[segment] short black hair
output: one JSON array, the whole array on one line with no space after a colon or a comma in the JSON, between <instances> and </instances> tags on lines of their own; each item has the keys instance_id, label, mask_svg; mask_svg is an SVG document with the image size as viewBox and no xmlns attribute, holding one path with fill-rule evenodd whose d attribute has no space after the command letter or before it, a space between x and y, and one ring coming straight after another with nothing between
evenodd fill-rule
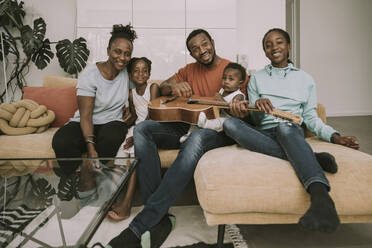
<instances>
[{"instance_id":1,"label":"short black hair","mask_svg":"<svg viewBox=\"0 0 372 248\"><path fill-rule=\"evenodd\" d=\"M129 24L128 23L125 27L121 24L116 24L112 26L114 27L113 28L111 33L111 37L109 41L108 48L110 48L112 44L115 40L119 38L123 38L126 39L132 43L137 37L136 33L132 26Z\"/></svg>"},{"instance_id":2,"label":"short black hair","mask_svg":"<svg viewBox=\"0 0 372 248\"><path fill-rule=\"evenodd\" d=\"M231 62L224 68L224 72L227 69L232 68L230 69L235 69L239 71L241 75L241 80L244 82L246 78L246 69L241 65L237 63Z\"/></svg>"},{"instance_id":3,"label":"short black hair","mask_svg":"<svg viewBox=\"0 0 372 248\"><path fill-rule=\"evenodd\" d=\"M152 63L148 58L144 57L133 57L129 62L127 67L128 73L131 73L136 62L141 60L145 62L147 65L149 74L151 71L151 65Z\"/></svg>"},{"instance_id":4,"label":"short black hair","mask_svg":"<svg viewBox=\"0 0 372 248\"><path fill-rule=\"evenodd\" d=\"M188 42L194 37L199 34L204 33L211 42L212 40L212 39L210 35L206 30L202 29L196 29L192 31L188 36L186 40L186 46L189 51L190 52L191 52L190 48L188 46Z\"/></svg>"}]
</instances>

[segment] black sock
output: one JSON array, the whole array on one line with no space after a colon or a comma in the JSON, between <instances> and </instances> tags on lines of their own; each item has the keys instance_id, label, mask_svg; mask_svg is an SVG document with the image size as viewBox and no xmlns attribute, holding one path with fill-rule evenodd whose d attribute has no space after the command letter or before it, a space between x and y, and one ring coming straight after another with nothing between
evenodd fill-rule
<instances>
[{"instance_id":1,"label":"black sock","mask_svg":"<svg viewBox=\"0 0 372 248\"><path fill-rule=\"evenodd\" d=\"M320 153L314 153L315 156L318 162L324 171L328 172L333 174L337 172L338 168L338 166L334 157L334 156L327 152L322 152Z\"/></svg>"},{"instance_id":2,"label":"black sock","mask_svg":"<svg viewBox=\"0 0 372 248\"><path fill-rule=\"evenodd\" d=\"M304 215L300 218L299 223L301 225L305 228L315 231L328 232L328 233L333 232L339 227L340 221L333 201L329 195L328 190L326 185L319 182L311 183L308 189L311 196L311 206Z\"/></svg>"},{"instance_id":3,"label":"black sock","mask_svg":"<svg viewBox=\"0 0 372 248\"><path fill-rule=\"evenodd\" d=\"M114 238L109 242L109 246L110 246L113 248L119 248L123 247L130 248L134 248L141 247L140 240L131 229L127 228L126 229L122 231L119 235Z\"/></svg>"}]
</instances>

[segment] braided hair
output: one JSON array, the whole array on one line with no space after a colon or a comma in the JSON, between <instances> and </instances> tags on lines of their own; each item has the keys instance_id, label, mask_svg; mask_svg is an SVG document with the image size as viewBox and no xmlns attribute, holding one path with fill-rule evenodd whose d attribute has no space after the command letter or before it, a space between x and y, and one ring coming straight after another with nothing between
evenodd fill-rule
<instances>
[{"instance_id":1,"label":"braided hair","mask_svg":"<svg viewBox=\"0 0 372 248\"><path fill-rule=\"evenodd\" d=\"M135 31L131 25L129 24L128 23L125 27L121 24L116 24L112 26L114 27L113 28L111 33L111 37L109 41L108 47L110 48L112 44L115 40L119 38L123 38L126 39L132 43L137 37L137 35Z\"/></svg>"},{"instance_id":2,"label":"braided hair","mask_svg":"<svg viewBox=\"0 0 372 248\"><path fill-rule=\"evenodd\" d=\"M152 63L148 58L144 57L133 57L129 62L127 67L128 73L131 73L136 62L139 61L144 61L147 65L149 74L151 71L151 65Z\"/></svg>"}]
</instances>

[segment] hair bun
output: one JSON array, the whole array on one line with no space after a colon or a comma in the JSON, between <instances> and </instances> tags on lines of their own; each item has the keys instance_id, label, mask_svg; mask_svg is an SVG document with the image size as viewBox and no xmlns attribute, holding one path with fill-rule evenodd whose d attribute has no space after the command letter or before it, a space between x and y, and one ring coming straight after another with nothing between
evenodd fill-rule
<instances>
[{"instance_id":1,"label":"hair bun","mask_svg":"<svg viewBox=\"0 0 372 248\"><path fill-rule=\"evenodd\" d=\"M122 36L126 38L130 41L133 42L133 40L137 38L136 32L134 30L130 23L124 26L121 24L114 24L111 32L112 36L122 37Z\"/></svg>"}]
</instances>

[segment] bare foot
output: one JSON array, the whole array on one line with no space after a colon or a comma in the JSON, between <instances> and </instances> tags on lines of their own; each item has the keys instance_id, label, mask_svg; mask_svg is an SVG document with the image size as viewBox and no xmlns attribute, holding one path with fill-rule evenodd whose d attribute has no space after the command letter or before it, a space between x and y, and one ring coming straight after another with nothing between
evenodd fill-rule
<instances>
[{"instance_id":1,"label":"bare foot","mask_svg":"<svg viewBox=\"0 0 372 248\"><path fill-rule=\"evenodd\" d=\"M108 216L112 219L118 221L124 220L128 218L129 218L130 214L130 210L131 210L130 206L119 206L113 205L111 209L113 209L108 212Z\"/></svg>"}]
</instances>

